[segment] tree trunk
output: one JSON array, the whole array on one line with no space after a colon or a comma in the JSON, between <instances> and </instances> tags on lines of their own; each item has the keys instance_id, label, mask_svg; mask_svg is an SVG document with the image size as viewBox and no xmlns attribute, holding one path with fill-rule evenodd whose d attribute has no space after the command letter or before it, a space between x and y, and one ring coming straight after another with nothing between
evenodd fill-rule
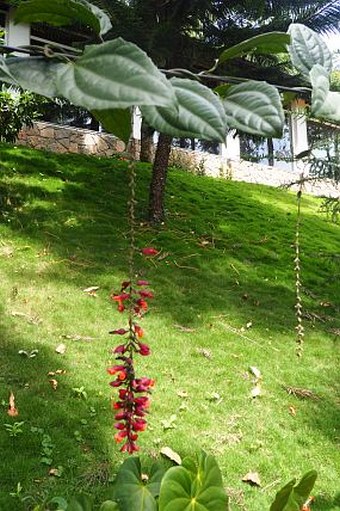
<instances>
[{"instance_id":1,"label":"tree trunk","mask_svg":"<svg viewBox=\"0 0 340 511\"><path fill-rule=\"evenodd\" d=\"M268 165L270 166L274 166L274 151L273 140L272 138L268 138L267 140L268 156Z\"/></svg>"},{"instance_id":2,"label":"tree trunk","mask_svg":"<svg viewBox=\"0 0 340 511\"><path fill-rule=\"evenodd\" d=\"M153 141L154 129L147 124L144 119L142 119L141 134L141 142L140 161L150 163L152 163L154 154L154 145Z\"/></svg>"},{"instance_id":3,"label":"tree trunk","mask_svg":"<svg viewBox=\"0 0 340 511\"><path fill-rule=\"evenodd\" d=\"M154 224L160 224L164 219L164 199L168 165L171 147L172 137L164 134L160 134L158 142L153 166L152 177L150 185L149 198L149 221Z\"/></svg>"}]
</instances>

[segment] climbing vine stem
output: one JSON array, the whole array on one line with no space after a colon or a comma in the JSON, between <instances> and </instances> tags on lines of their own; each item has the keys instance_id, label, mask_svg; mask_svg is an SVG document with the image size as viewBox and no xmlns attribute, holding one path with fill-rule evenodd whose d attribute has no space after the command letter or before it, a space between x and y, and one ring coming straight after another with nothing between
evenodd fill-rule
<instances>
[{"instance_id":1,"label":"climbing vine stem","mask_svg":"<svg viewBox=\"0 0 340 511\"><path fill-rule=\"evenodd\" d=\"M302 319L303 313L301 290L302 285L301 278L301 269L300 246L301 215L301 204L303 181L303 177L301 177L299 184L299 188L297 194L297 216L295 236L295 257L294 261L295 279L296 301L295 307L296 313L297 322L296 329L296 356L301 357L303 353L304 333L304 328Z\"/></svg>"}]
</instances>

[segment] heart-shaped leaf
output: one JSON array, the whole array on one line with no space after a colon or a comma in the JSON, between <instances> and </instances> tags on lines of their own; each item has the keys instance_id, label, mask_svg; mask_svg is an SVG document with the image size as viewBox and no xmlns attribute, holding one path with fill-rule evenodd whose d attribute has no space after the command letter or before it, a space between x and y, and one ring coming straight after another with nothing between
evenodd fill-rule
<instances>
[{"instance_id":1,"label":"heart-shaped leaf","mask_svg":"<svg viewBox=\"0 0 340 511\"><path fill-rule=\"evenodd\" d=\"M289 34L281 32L270 32L258 35L246 40L223 51L219 58L219 64L225 61L242 55L250 52L264 54L283 53L287 53L287 46L290 42L290 38Z\"/></svg>"},{"instance_id":2,"label":"heart-shaped leaf","mask_svg":"<svg viewBox=\"0 0 340 511\"><path fill-rule=\"evenodd\" d=\"M46 22L53 25L60 26L76 23L81 23L85 26L93 29L95 33L102 35L109 31L112 26L109 18L107 14L96 6L85 0L53 0L29 0L20 4L17 9L15 15L16 22L23 22L27 23L40 22Z\"/></svg>"},{"instance_id":3,"label":"heart-shaped leaf","mask_svg":"<svg viewBox=\"0 0 340 511\"><path fill-rule=\"evenodd\" d=\"M67 507L67 511L92 511L92 503L91 498L85 495L80 495L76 497L72 497Z\"/></svg>"},{"instance_id":4,"label":"heart-shaped leaf","mask_svg":"<svg viewBox=\"0 0 340 511\"><path fill-rule=\"evenodd\" d=\"M302 75L309 80L309 74L313 67L313 66L318 64L324 67L329 74L332 69L332 56L326 44L321 37L312 30L305 26L300 24L291 24L288 31L291 38L291 42L289 46L289 52L293 64Z\"/></svg>"},{"instance_id":5,"label":"heart-shaped leaf","mask_svg":"<svg viewBox=\"0 0 340 511\"><path fill-rule=\"evenodd\" d=\"M340 92L333 92L329 90L330 86L328 73L321 65L315 65L310 73L310 77L313 88L312 95L312 100L311 111L314 116L319 117L338 122L340 122Z\"/></svg>"},{"instance_id":6,"label":"heart-shaped leaf","mask_svg":"<svg viewBox=\"0 0 340 511\"><path fill-rule=\"evenodd\" d=\"M57 77L57 87L60 93L72 103L90 110L124 109L136 105L159 105L176 109L176 98L171 84L143 51L134 44L118 38L99 45L91 45L86 48L82 56L73 63L66 64Z\"/></svg>"},{"instance_id":7,"label":"heart-shaped leaf","mask_svg":"<svg viewBox=\"0 0 340 511\"><path fill-rule=\"evenodd\" d=\"M167 471L162 481L159 502L159 511L225 511L227 508L228 499L224 490L220 471L215 458L203 452L199 455L196 464L191 461L184 460L182 467L173 467Z\"/></svg>"},{"instance_id":8,"label":"heart-shaped leaf","mask_svg":"<svg viewBox=\"0 0 340 511\"><path fill-rule=\"evenodd\" d=\"M3 70L7 72L7 76L3 75L0 67L0 80L16 85L47 97L54 97L58 95L58 91L55 83L57 74L67 67L65 64L41 57L30 57L26 58L18 57L10 57L6 59L7 70Z\"/></svg>"},{"instance_id":9,"label":"heart-shaped leaf","mask_svg":"<svg viewBox=\"0 0 340 511\"><path fill-rule=\"evenodd\" d=\"M127 144L130 138L131 133L132 129L131 116L131 109L111 109L109 110L93 110L92 113L105 129L108 132L114 135L121 140L126 144Z\"/></svg>"},{"instance_id":10,"label":"heart-shaped leaf","mask_svg":"<svg viewBox=\"0 0 340 511\"><path fill-rule=\"evenodd\" d=\"M312 470L312 471L307 472L296 486L296 479L292 480L283 487L276 495L275 500L271 506L269 511L300 511L303 505L307 500L314 486L317 476L317 472Z\"/></svg>"},{"instance_id":11,"label":"heart-shaped leaf","mask_svg":"<svg viewBox=\"0 0 340 511\"><path fill-rule=\"evenodd\" d=\"M123 463L118 472L115 484L114 495L114 500L118 501L120 511L157 511L157 504L155 498L159 495L160 485L164 472L163 467L159 464L154 464L148 474L142 474L142 468L139 458L133 457L128 459Z\"/></svg>"},{"instance_id":12,"label":"heart-shaped leaf","mask_svg":"<svg viewBox=\"0 0 340 511\"><path fill-rule=\"evenodd\" d=\"M281 137L284 121L284 114L279 94L275 87L265 82L251 81L232 86L226 90L223 100L223 104L226 112L227 122L230 128L235 128L245 132L267 137Z\"/></svg>"},{"instance_id":13,"label":"heart-shaped leaf","mask_svg":"<svg viewBox=\"0 0 340 511\"><path fill-rule=\"evenodd\" d=\"M170 81L174 89L179 107L177 112L164 108L154 106L142 107L142 113L149 125L159 131L173 136L180 137L200 138L202 139L224 141L226 134L226 117L219 97L206 87L198 82L193 80L178 78L172 78Z\"/></svg>"}]
</instances>

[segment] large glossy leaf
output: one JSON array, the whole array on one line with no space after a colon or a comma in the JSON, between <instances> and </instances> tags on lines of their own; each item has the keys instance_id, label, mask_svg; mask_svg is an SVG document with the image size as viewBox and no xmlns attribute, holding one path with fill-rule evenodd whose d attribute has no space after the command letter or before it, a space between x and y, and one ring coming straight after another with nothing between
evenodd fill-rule
<instances>
[{"instance_id":1,"label":"large glossy leaf","mask_svg":"<svg viewBox=\"0 0 340 511\"><path fill-rule=\"evenodd\" d=\"M267 137L281 137L284 120L284 114L279 94L275 87L265 82L248 81L243 83L233 86L226 90L223 100L223 104L226 112L227 122L230 127L238 129L241 131Z\"/></svg>"},{"instance_id":2,"label":"large glossy leaf","mask_svg":"<svg viewBox=\"0 0 340 511\"><path fill-rule=\"evenodd\" d=\"M96 118L102 125L106 131L114 135L121 140L126 144L127 144L130 138L131 133L132 129L131 116L131 109L112 109L110 110L93 110L92 113Z\"/></svg>"},{"instance_id":3,"label":"large glossy leaf","mask_svg":"<svg viewBox=\"0 0 340 511\"><path fill-rule=\"evenodd\" d=\"M171 85L146 54L134 44L117 37L117 39L98 45L91 45L86 48L83 55L74 62L67 64L62 72L57 76L57 87L61 94L74 104L92 110L104 110L120 108L126 108L136 105L160 105L175 108L175 95Z\"/></svg>"},{"instance_id":4,"label":"large glossy leaf","mask_svg":"<svg viewBox=\"0 0 340 511\"><path fill-rule=\"evenodd\" d=\"M297 485L295 485L297 479L294 479L282 488L276 495L275 500L271 506L270 511L300 511L308 498L314 486L317 476L317 472L313 470L305 474Z\"/></svg>"},{"instance_id":5,"label":"large glossy leaf","mask_svg":"<svg viewBox=\"0 0 340 511\"><path fill-rule=\"evenodd\" d=\"M121 511L157 511L157 504L155 498L159 495L160 485L164 472L163 468L158 464L154 465L147 476L147 481L143 480L141 464L139 458L133 457L126 460L120 468L115 483L114 498L118 503Z\"/></svg>"},{"instance_id":6,"label":"large glossy leaf","mask_svg":"<svg viewBox=\"0 0 340 511\"><path fill-rule=\"evenodd\" d=\"M107 500L109 501L105 501L101 506L99 511L120 511L120 509L117 503L110 500L111 501Z\"/></svg>"},{"instance_id":7,"label":"large glossy leaf","mask_svg":"<svg viewBox=\"0 0 340 511\"><path fill-rule=\"evenodd\" d=\"M40 57L29 57L25 58L17 57L10 57L6 59L7 68L10 74L15 80L15 84L20 85L23 89L27 89L38 94L49 97L54 97L58 95L58 91L56 85L56 75L65 68L67 64L65 64ZM0 79L9 83L13 83L10 78L2 75L0 69Z\"/></svg>"},{"instance_id":8,"label":"large glossy leaf","mask_svg":"<svg viewBox=\"0 0 340 511\"><path fill-rule=\"evenodd\" d=\"M72 497L67 507L67 511L92 511L93 508L91 498L85 495L80 495L76 497Z\"/></svg>"},{"instance_id":9,"label":"large glossy leaf","mask_svg":"<svg viewBox=\"0 0 340 511\"><path fill-rule=\"evenodd\" d=\"M287 46L290 41L290 37L288 34L281 32L269 32L267 33L258 35L246 40L223 51L219 58L219 64L225 61L242 55L250 52L264 54L283 53L287 53Z\"/></svg>"},{"instance_id":10,"label":"large glossy leaf","mask_svg":"<svg viewBox=\"0 0 340 511\"><path fill-rule=\"evenodd\" d=\"M8 60L9 59L5 59L1 54L0 56L0 81L1 81L15 85L18 85L17 81L10 71L7 64Z\"/></svg>"},{"instance_id":11,"label":"large glossy leaf","mask_svg":"<svg viewBox=\"0 0 340 511\"><path fill-rule=\"evenodd\" d=\"M162 481L159 502L159 511L226 511L227 507L228 499L224 490L220 471L215 458L203 452L198 457L196 466L191 462L186 466L185 460L182 466L174 467L167 471Z\"/></svg>"},{"instance_id":12,"label":"large glossy leaf","mask_svg":"<svg viewBox=\"0 0 340 511\"><path fill-rule=\"evenodd\" d=\"M321 65L315 65L310 73L310 77L313 88L311 110L312 115L337 122L340 122L340 92L333 92L329 90L330 86L328 73Z\"/></svg>"},{"instance_id":13,"label":"large glossy leaf","mask_svg":"<svg viewBox=\"0 0 340 511\"><path fill-rule=\"evenodd\" d=\"M291 37L291 42L289 46L289 51L292 62L299 72L303 74L309 81L309 72L312 70L313 66L318 64L324 67L329 73L332 69L332 56L326 44L321 37L312 30L305 26L300 24L291 24L288 31Z\"/></svg>"},{"instance_id":14,"label":"large glossy leaf","mask_svg":"<svg viewBox=\"0 0 340 511\"><path fill-rule=\"evenodd\" d=\"M81 23L95 31L97 34L102 35L109 31L111 27L111 23L107 14L96 6L85 0L29 0L20 4L15 14L15 21L28 23L39 22L46 22L50 24L60 26L75 23Z\"/></svg>"},{"instance_id":15,"label":"large glossy leaf","mask_svg":"<svg viewBox=\"0 0 340 511\"><path fill-rule=\"evenodd\" d=\"M212 140L224 141L226 134L226 119L223 107L219 97L206 87L198 82L193 80L178 78L172 78L170 81L174 89L176 95L178 106L178 113L167 109L154 106L141 108L143 115L150 126L163 133L178 137L185 137L198 138Z\"/></svg>"}]
</instances>

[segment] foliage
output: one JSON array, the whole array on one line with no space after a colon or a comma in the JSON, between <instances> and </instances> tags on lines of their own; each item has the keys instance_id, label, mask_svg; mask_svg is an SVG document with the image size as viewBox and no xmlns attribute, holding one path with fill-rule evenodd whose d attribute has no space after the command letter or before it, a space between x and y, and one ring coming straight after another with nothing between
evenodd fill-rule
<instances>
[{"instance_id":1,"label":"foliage","mask_svg":"<svg viewBox=\"0 0 340 511\"><path fill-rule=\"evenodd\" d=\"M202 511L228 511L228 498L223 485L220 469L214 456L209 455L202 451L195 458L189 457L184 459L182 465L173 467L165 471L162 465L158 462L154 463L147 473L143 468L140 459L135 457L128 458L120 467L114 485L112 500L105 501L101 506L99 511L194 511L198 509ZM308 499L315 483L317 476L316 471L310 471L304 475L297 485L296 478L292 480L277 493L275 500L271 506L269 511L294 511L309 510L308 505L304 506ZM93 500L84 494L71 499L69 503L60 497L51 500L49 504L58 503L58 511L93 511ZM34 511L46 511L45 506L37 506Z\"/></svg>"},{"instance_id":2,"label":"foliage","mask_svg":"<svg viewBox=\"0 0 340 511\"><path fill-rule=\"evenodd\" d=\"M82 54L68 55L67 62L59 50L52 52L52 58L40 57L1 59L1 79L51 97L61 95L76 105L96 112L96 118L115 133L117 125L122 125L121 109L127 109L137 105L141 107L150 125L162 132L175 136L195 136L203 139L224 141L228 127L237 127L248 132L266 136L280 136L283 124L283 112L277 91L272 85L252 82L250 87L258 93L259 97L252 98L246 84L232 86L224 97L213 96L208 87L194 80L204 80L204 73L197 75L184 71L184 75L193 79L177 78L169 81L142 50L132 43L118 39L86 47ZM292 24L289 31L290 40L289 51L293 64L313 86L312 111L315 115L328 116L335 120L340 117L336 109L329 107L338 101L338 93L330 92L327 86L331 69L331 59L329 51L320 38L311 30L301 25ZM28 0L19 6L16 17L17 21L48 21L59 24L71 21L57 15L55 1ZM79 11L79 21L91 26L98 36L102 36L111 28L105 14L84 0L72 0L70 13ZM278 33L248 40L242 46L222 52L222 60L240 52L266 48L270 51L281 49L288 35ZM124 130L120 129L118 134L128 140L130 122L128 116L123 120ZM237 94L237 106L235 114L231 108ZM119 123L111 121L117 114L121 117Z\"/></svg>"},{"instance_id":3,"label":"foliage","mask_svg":"<svg viewBox=\"0 0 340 511\"><path fill-rule=\"evenodd\" d=\"M13 142L17 139L19 132L24 125L31 126L33 121L39 118L39 112L41 100L36 95L26 91L22 91L18 88L14 87L7 87L3 84L0 93L0 141Z\"/></svg>"}]
</instances>

